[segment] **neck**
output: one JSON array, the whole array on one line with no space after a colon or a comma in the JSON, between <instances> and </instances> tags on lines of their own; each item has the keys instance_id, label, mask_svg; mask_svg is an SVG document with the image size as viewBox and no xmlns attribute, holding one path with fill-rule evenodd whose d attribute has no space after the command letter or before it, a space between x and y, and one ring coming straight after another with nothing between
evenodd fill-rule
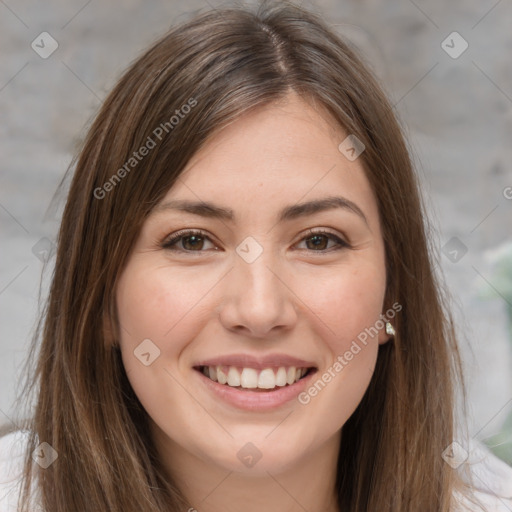
<instances>
[{"instance_id":1,"label":"neck","mask_svg":"<svg viewBox=\"0 0 512 512\"><path fill-rule=\"evenodd\" d=\"M318 512L339 512L338 499L335 485L340 438L339 432L312 453L306 453L285 468L279 467L265 469L257 473L252 471L242 472L223 467L210 460L197 457L173 441L153 424L153 437L166 471L172 478L193 508L201 512L233 512L241 510L245 512L301 512L314 510Z\"/></svg>"}]
</instances>

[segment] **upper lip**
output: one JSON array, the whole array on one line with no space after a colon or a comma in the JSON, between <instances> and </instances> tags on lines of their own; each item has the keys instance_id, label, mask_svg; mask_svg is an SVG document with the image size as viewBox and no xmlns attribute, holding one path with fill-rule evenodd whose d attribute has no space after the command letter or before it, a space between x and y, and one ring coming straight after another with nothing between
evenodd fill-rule
<instances>
[{"instance_id":1,"label":"upper lip","mask_svg":"<svg viewBox=\"0 0 512 512\"><path fill-rule=\"evenodd\" d=\"M244 368L253 368L259 370L267 368L289 367L293 366L297 368L316 368L316 363L284 354L270 354L263 356L254 356L247 354L231 354L203 360L195 364L194 367L209 366L232 366Z\"/></svg>"}]
</instances>

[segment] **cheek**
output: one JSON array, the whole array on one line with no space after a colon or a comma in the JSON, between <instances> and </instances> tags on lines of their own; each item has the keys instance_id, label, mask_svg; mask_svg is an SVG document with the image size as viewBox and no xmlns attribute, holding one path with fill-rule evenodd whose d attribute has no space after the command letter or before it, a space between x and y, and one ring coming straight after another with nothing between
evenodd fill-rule
<instances>
[{"instance_id":1,"label":"cheek","mask_svg":"<svg viewBox=\"0 0 512 512\"><path fill-rule=\"evenodd\" d=\"M117 294L118 316L121 329L121 336L123 340L140 343L142 339L149 338L155 341L162 350L168 345L169 339L178 340L183 337L175 335L186 327L190 328L191 324L187 319L191 315L196 317L204 312L204 300L210 288L215 285L215 281L206 276L202 279L194 279L190 272L174 272L167 267L139 268L135 265L131 268L127 268L119 283Z\"/></svg>"},{"instance_id":2,"label":"cheek","mask_svg":"<svg viewBox=\"0 0 512 512\"><path fill-rule=\"evenodd\" d=\"M307 303L323 322L326 328L325 339L328 340L332 351L336 354L343 353L355 338L366 329L375 325L382 311L385 289L385 272L379 265L363 264L346 271L331 272L327 278L315 286L308 286L307 295Z\"/></svg>"},{"instance_id":3,"label":"cheek","mask_svg":"<svg viewBox=\"0 0 512 512\"><path fill-rule=\"evenodd\" d=\"M173 423L171 411L183 403L190 403L190 397L183 389L181 368L178 368L179 356L191 341L195 339L202 324L204 316L211 307L207 302L207 293L215 283L209 278L193 280L192 272L177 272L160 265L153 265L147 262L143 265L135 260L130 263L119 280L116 296L122 358L124 367L133 390L150 416L162 425L168 425Z\"/></svg>"},{"instance_id":4,"label":"cheek","mask_svg":"<svg viewBox=\"0 0 512 512\"><path fill-rule=\"evenodd\" d=\"M146 409L158 415L158 411L152 411L152 406L157 405L163 389L172 389L177 387L169 374L181 379L177 366L180 355L190 341L195 339L208 309L207 292L213 285L209 279L194 280L190 274L185 272L173 272L169 269L161 266L139 265L135 262L127 267L119 282L116 295L119 324L120 343L124 366L133 388Z\"/></svg>"},{"instance_id":5,"label":"cheek","mask_svg":"<svg viewBox=\"0 0 512 512\"><path fill-rule=\"evenodd\" d=\"M376 331L372 331L381 313L385 287L385 280L377 269L371 268L345 273L338 273L336 277L331 277L321 288L322 292L309 295L309 300L316 305L310 309L319 312L320 321L316 322L318 330L316 334L322 341L321 345L328 353L324 367L316 374L309 387L299 397L299 401L310 416L322 419L321 424L315 424L315 437L320 438L334 434L344 425L360 403L371 381L378 355L378 337Z\"/></svg>"},{"instance_id":6,"label":"cheek","mask_svg":"<svg viewBox=\"0 0 512 512\"><path fill-rule=\"evenodd\" d=\"M299 399L300 403L314 416L324 418L322 429L315 435L320 436L326 432L334 433L347 421L360 402L369 385L378 355L378 337L374 329L381 313L385 291L385 274L382 265L366 262L353 266L349 271L331 272L328 278L317 288L315 293L308 293L308 304L321 320L316 323L319 330L316 334L322 339L323 347L328 349L329 355L324 367L317 374L311 385Z\"/></svg>"}]
</instances>

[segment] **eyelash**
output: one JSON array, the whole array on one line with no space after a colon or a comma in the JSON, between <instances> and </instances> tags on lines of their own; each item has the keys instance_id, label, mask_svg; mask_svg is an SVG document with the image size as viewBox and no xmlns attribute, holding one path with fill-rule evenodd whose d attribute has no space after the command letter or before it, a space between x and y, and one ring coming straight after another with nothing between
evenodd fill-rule
<instances>
[{"instance_id":1,"label":"eyelash","mask_svg":"<svg viewBox=\"0 0 512 512\"><path fill-rule=\"evenodd\" d=\"M199 236L208 240L213 243L209 236L205 232L198 230L185 230L177 233L170 238L164 241L160 246L164 249L176 252L195 253L206 252L203 250L194 251L183 249L177 249L171 248L180 240L192 236ZM339 250L346 248L351 248L350 244L345 241L333 233L323 230L315 230L309 229L306 234L299 242L303 241L318 235L326 236L337 243L338 247L328 249L318 250L319 251L305 249L311 252L315 252L321 254Z\"/></svg>"}]
</instances>

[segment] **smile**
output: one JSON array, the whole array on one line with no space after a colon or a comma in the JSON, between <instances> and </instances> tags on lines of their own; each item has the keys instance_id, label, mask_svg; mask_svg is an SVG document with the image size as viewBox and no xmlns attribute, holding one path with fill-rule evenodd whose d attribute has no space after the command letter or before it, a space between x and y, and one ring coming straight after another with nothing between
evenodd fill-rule
<instances>
[{"instance_id":1,"label":"smile","mask_svg":"<svg viewBox=\"0 0 512 512\"><path fill-rule=\"evenodd\" d=\"M248 367L226 366L216 365L218 366L201 366L196 368L212 381L234 388L241 389L252 389L271 390L291 385L297 382L306 376L313 368L289 366L290 367L281 366L277 368L269 368L259 369Z\"/></svg>"}]
</instances>

